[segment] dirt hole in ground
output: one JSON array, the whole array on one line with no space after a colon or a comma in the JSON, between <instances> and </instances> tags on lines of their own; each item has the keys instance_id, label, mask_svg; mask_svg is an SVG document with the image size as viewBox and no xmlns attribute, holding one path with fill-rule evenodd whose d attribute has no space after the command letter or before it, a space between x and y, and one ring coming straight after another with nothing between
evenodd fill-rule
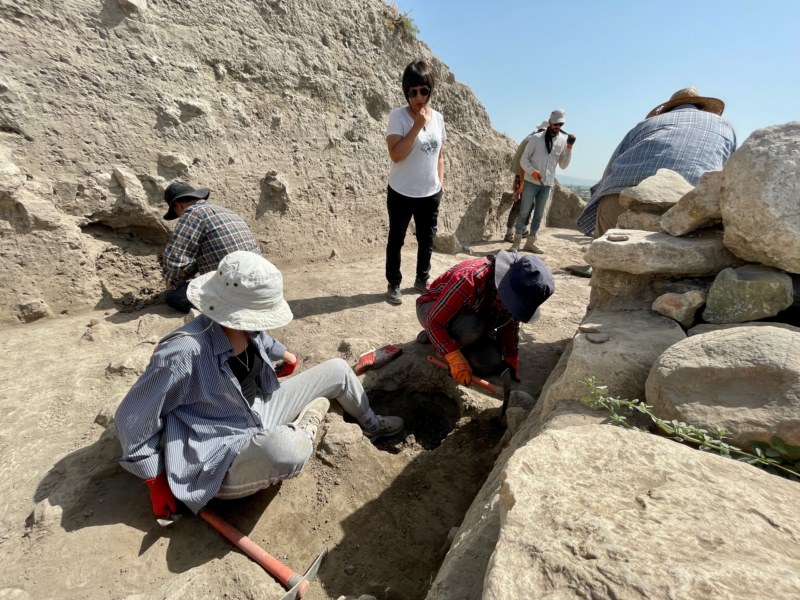
<instances>
[{"instance_id":1,"label":"dirt hole in ground","mask_svg":"<svg viewBox=\"0 0 800 600\"><path fill-rule=\"evenodd\" d=\"M493 409L461 411L461 402L440 389L422 391L369 389L370 403L377 413L401 416L405 421L404 430L397 437L377 442L378 449L397 455L393 465L403 464L402 470L384 481L385 488L367 504L345 517L340 524L345 536L322 565L318 578L326 589L350 597L369 595L381 600L423 600L453 540L453 535L493 466L500 447L499 443L505 431ZM365 477L362 472L353 472L352 476ZM374 476L381 477L384 472L378 469ZM343 482L340 489L346 489L347 482Z\"/></svg>"},{"instance_id":2,"label":"dirt hole in ground","mask_svg":"<svg viewBox=\"0 0 800 600\"><path fill-rule=\"evenodd\" d=\"M415 391L399 390L393 391L369 390L370 405L378 415L396 415L404 419L404 430L393 438L377 441L375 447L391 453L399 453L406 449L419 447L424 450L432 450L438 447L453 429L461 416L458 403L443 392L435 390L429 391Z\"/></svg>"}]
</instances>

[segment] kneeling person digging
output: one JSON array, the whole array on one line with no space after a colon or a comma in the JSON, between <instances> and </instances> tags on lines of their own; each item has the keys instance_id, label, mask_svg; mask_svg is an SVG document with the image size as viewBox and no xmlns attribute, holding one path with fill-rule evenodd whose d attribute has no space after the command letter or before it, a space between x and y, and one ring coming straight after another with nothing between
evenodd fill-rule
<instances>
[{"instance_id":1,"label":"kneeling person digging","mask_svg":"<svg viewBox=\"0 0 800 600\"><path fill-rule=\"evenodd\" d=\"M447 361L452 377L462 385L472 384L472 373L487 375L499 372L507 365L512 368L512 377L519 382L519 322L535 322L539 316L539 307L554 293L554 281L549 269L540 258L530 255L520 257L516 252L499 251L498 256L467 260L456 265L435 280L427 291L417 299L416 312L418 320L424 329L418 336L418 341L433 344L434 348Z\"/></svg>"},{"instance_id":2,"label":"kneeling person digging","mask_svg":"<svg viewBox=\"0 0 800 600\"><path fill-rule=\"evenodd\" d=\"M281 271L258 254L237 250L221 260L217 269L190 281L186 296L202 314L160 341L148 366L120 404L115 417L123 453L121 466L144 480L150 490L153 513L164 518L177 511L176 498L197 514L213 498L232 499L250 495L275 483L298 475L311 457L316 432L329 407L328 398L337 400L345 411L357 420L369 440L397 434L404 425L400 417L375 415L358 377L343 359L331 359L281 382L277 378L293 374L298 358L265 331L287 325L294 317L284 297ZM282 359L284 364L276 371L273 363Z\"/></svg>"}]
</instances>

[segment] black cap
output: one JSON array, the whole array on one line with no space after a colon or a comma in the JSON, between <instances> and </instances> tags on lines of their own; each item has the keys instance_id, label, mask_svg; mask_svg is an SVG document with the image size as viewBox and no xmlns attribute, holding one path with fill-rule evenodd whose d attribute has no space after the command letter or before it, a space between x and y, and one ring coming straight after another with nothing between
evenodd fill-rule
<instances>
[{"instance_id":1,"label":"black cap","mask_svg":"<svg viewBox=\"0 0 800 600\"><path fill-rule=\"evenodd\" d=\"M207 199L211 191L207 188L201 188L195 189L187 183L182 181L175 181L168 186L164 193L164 201L168 204L169 208L163 217L166 220L173 220L178 218L178 214L174 210L173 206L176 201L186 199Z\"/></svg>"}]
</instances>

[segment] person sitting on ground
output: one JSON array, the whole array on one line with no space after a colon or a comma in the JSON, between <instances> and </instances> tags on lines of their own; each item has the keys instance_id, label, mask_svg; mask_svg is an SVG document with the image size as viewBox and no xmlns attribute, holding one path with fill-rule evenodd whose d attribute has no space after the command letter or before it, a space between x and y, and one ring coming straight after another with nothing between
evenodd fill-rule
<instances>
[{"instance_id":1,"label":"person sitting on ground","mask_svg":"<svg viewBox=\"0 0 800 600\"><path fill-rule=\"evenodd\" d=\"M571 134L564 136L560 135L562 126L565 122L565 113L561 108L551 111L546 130L533 134L520 158L520 168L524 173L523 187L521 192L520 213L516 223L516 231L511 249L519 250L525 224L533 210L533 217L526 243L523 250L541 254L542 250L536 245L536 239L555 180L556 165L565 170L571 161L572 149L577 137Z\"/></svg>"},{"instance_id":2,"label":"person sitting on ground","mask_svg":"<svg viewBox=\"0 0 800 600\"><path fill-rule=\"evenodd\" d=\"M524 180L524 172L520 168L520 159L531 137L536 133L542 132L548 127L549 123L546 119L540 124L538 128L526 136L518 146L511 163L510 170L514 175L513 184L513 202L507 218L506 229L506 234L503 240L512 244L514 237L514 225L519 215L520 209L520 198ZM525 223L524 237L529 236L528 224L529 226L530 217Z\"/></svg>"},{"instance_id":3,"label":"person sitting on ground","mask_svg":"<svg viewBox=\"0 0 800 600\"><path fill-rule=\"evenodd\" d=\"M186 297L188 282L196 275L201 275L215 270L222 258L233 251L242 250L261 254L259 245L248 226L238 214L231 210L208 202L210 190L206 188L195 189L185 182L175 181L168 186L164 193L164 199L169 207L163 218L167 220L179 219L173 234L164 249L162 265L163 275L169 288L165 296L165 302L171 307L185 314L193 307Z\"/></svg>"},{"instance_id":4,"label":"person sitting on ground","mask_svg":"<svg viewBox=\"0 0 800 600\"><path fill-rule=\"evenodd\" d=\"M552 274L540 258L530 255L519 257L516 252L499 251L498 256L467 260L454 266L434 281L428 291L417 299L416 315L424 330L418 336L418 341L432 344L436 350L449 364L452 377L461 384L468 385L472 382L472 374L489 375L500 371L506 364L512 368L514 379L519 380L519 323L538 321L541 306L553 293L555 288Z\"/></svg>"},{"instance_id":5,"label":"person sitting on ground","mask_svg":"<svg viewBox=\"0 0 800 600\"><path fill-rule=\"evenodd\" d=\"M721 99L702 97L693 86L676 91L668 101L652 109L645 118L629 131L614 151L600 181L591 188L590 200L577 220L578 227L586 236L599 237L617 225L617 220L625 209L620 202L620 192L639 183L664 168L677 172L692 185L696 185L705 172L721 169L736 149L737 143L733 127L720 116L726 107ZM573 274L587 276L591 275L591 266L570 269Z\"/></svg>"},{"instance_id":6,"label":"person sitting on ground","mask_svg":"<svg viewBox=\"0 0 800 600\"><path fill-rule=\"evenodd\" d=\"M202 314L160 341L146 369L122 401L114 417L123 453L120 466L144 480L150 489L153 513L161 518L177 511L176 498L197 514L212 498L232 499L246 496L300 473L312 454L313 441L332 398L359 423L366 437L373 441L400 432L404 424L400 417L376 415L357 376L343 359L332 359L280 382L277 378L291 375L298 360L285 346L264 331L286 325L294 318L283 296L283 278L279 270L259 254L237 250L223 258L217 269L190 281L187 297ZM275 361L285 361L276 371Z\"/></svg>"}]
</instances>

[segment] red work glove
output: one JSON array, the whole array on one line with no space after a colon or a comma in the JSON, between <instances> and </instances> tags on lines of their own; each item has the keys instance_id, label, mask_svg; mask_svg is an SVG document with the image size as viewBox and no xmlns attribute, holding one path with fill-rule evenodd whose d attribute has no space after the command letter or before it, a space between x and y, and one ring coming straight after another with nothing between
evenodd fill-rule
<instances>
[{"instance_id":1,"label":"red work glove","mask_svg":"<svg viewBox=\"0 0 800 600\"><path fill-rule=\"evenodd\" d=\"M143 481L148 487L150 491L153 514L158 518L167 518L173 513L177 513L177 502L169 486L167 479L166 472L162 471L157 477Z\"/></svg>"},{"instance_id":2,"label":"red work glove","mask_svg":"<svg viewBox=\"0 0 800 600\"><path fill-rule=\"evenodd\" d=\"M542 181L542 180L540 171L536 170L535 169L532 173L532 178L536 180L538 179L541 183Z\"/></svg>"},{"instance_id":3,"label":"red work glove","mask_svg":"<svg viewBox=\"0 0 800 600\"><path fill-rule=\"evenodd\" d=\"M468 386L472 383L472 370L467 360L459 350L456 350L444 356L444 357L450 368L451 376L460 384Z\"/></svg>"},{"instance_id":4,"label":"red work glove","mask_svg":"<svg viewBox=\"0 0 800 600\"><path fill-rule=\"evenodd\" d=\"M284 359L282 365L277 369L276 373L277 377L284 377L292 374L295 370L299 362L299 360L295 354L295 358L294 362L290 362Z\"/></svg>"},{"instance_id":5,"label":"red work glove","mask_svg":"<svg viewBox=\"0 0 800 600\"><path fill-rule=\"evenodd\" d=\"M517 382L520 382L519 375L519 355L510 355L505 357L504 362L512 369L511 375L512 379Z\"/></svg>"}]
</instances>

